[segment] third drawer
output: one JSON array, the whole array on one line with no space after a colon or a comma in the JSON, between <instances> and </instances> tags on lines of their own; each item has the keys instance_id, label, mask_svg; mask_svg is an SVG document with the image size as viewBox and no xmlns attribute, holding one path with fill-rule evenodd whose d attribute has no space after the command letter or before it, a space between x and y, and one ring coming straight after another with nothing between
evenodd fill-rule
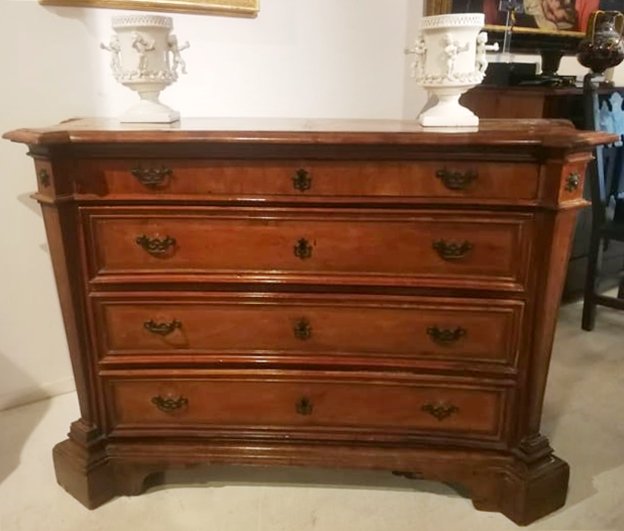
<instances>
[{"instance_id":1,"label":"third drawer","mask_svg":"<svg viewBox=\"0 0 624 531\"><path fill-rule=\"evenodd\" d=\"M478 363L503 370L516 366L522 333L524 302L514 300L407 297L271 294L256 295L213 293L204 295L140 294L117 296L108 294L92 295L100 357L106 363L164 363L199 362L216 364L239 363L257 365L341 365L423 367L440 368Z\"/></svg>"}]
</instances>

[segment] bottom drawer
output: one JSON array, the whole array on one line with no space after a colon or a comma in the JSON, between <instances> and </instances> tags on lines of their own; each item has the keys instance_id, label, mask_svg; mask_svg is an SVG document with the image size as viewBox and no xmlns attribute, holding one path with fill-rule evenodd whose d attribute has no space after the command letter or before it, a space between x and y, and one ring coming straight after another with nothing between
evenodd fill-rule
<instances>
[{"instance_id":1,"label":"bottom drawer","mask_svg":"<svg viewBox=\"0 0 624 531\"><path fill-rule=\"evenodd\" d=\"M454 382L389 380L387 376L352 374L345 373L335 376L301 375L252 375L215 373L201 376L173 377L107 378L109 417L113 430L154 429L231 431L243 429L266 434L276 430L330 432L377 432L385 434L437 433L493 439L500 439L504 437L506 412L510 405L511 390L499 386L477 387Z\"/></svg>"}]
</instances>

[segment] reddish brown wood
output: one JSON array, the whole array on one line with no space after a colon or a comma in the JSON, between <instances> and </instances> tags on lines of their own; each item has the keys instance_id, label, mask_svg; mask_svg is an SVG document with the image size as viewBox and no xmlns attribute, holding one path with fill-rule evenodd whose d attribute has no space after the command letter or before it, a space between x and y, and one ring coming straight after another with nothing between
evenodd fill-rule
<instances>
[{"instance_id":1,"label":"reddish brown wood","mask_svg":"<svg viewBox=\"0 0 624 531\"><path fill-rule=\"evenodd\" d=\"M214 277L255 276L269 282L277 275L286 282L292 282L296 273L299 281L323 283L341 283L346 276L353 282L369 284L402 282L413 286L429 282L462 287L464 282L479 287L510 285L520 290L525 282L533 219L527 214L480 215L464 212L331 210L327 209L264 210L259 208L240 210L231 207L206 209L148 208L119 209L94 207L82 209L89 230L88 247L92 253L92 276L168 274L198 274L210 280ZM162 241L168 238L176 242L162 253L152 255L136 241L141 237ZM436 242L446 245L468 245L466 252L454 259L445 259L435 247ZM300 242L309 249L309 257L297 256L295 249Z\"/></svg>"},{"instance_id":2,"label":"reddish brown wood","mask_svg":"<svg viewBox=\"0 0 624 531\"><path fill-rule=\"evenodd\" d=\"M149 358L152 363L178 363L182 360L201 359L203 363L243 360L263 365L284 363L287 357L299 363L310 356L327 358L326 363L362 364L362 357L370 357L368 364L410 361L417 366L466 363L466 369L476 362L514 366L518 356L524 303L518 301L442 298L335 296L300 296L286 295L256 296L220 294L181 296L164 295L157 297L132 293L125 296L112 298L107 294L94 300L97 319L103 325L97 329L100 357L110 363L119 363L119 356L138 357L143 364ZM446 340L436 335L436 331L458 332Z\"/></svg>"},{"instance_id":3,"label":"reddish brown wood","mask_svg":"<svg viewBox=\"0 0 624 531\"><path fill-rule=\"evenodd\" d=\"M95 507L120 494L136 495L170 468L212 463L369 468L462 484L478 509L500 511L519 524L527 524L564 504L569 467L553 454L539 427L557 310L575 214L585 204L579 187L566 187L571 173L582 172L594 145L615 140L608 134L578 132L567 121L484 121L477 131L427 132L410 122L190 120L174 126L122 126L112 121L75 120L49 129L13 131L5 137L29 145L39 181L36 197L42 205L81 407L81 418L72 425L69 438L53 449L58 482L87 507ZM474 173L460 191L443 183L439 169L460 180ZM440 256L438 240L462 248L459 257ZM292 174L299 170L307 171L297 188ZM140 182L132 169L149 170Z\"/></svg>"},{"instance_id":4,"label":"reddish brown wood","mask_svg":"<svg viewBox=\"0 0 624 531\"><path fill-rule=\"evenodd\" d=\"M78 177L75 184L77 193L82 200L102 198L112 199L153 198L176 198L192 196L258 198L295 201L312 198L336 200L350 197L371 198L427 197L458 198L481 198L500 202L511 199L536 199L539 165L527 163L505 166L491 162L442 161L398 162L291 160L221 160L199 159L184 160L174 159L83 159L73 161L74 171ZM460 173L466 179L459 186L446 183L439 172Z\"/></svg>"},{"instance_id":5,"label":"reddish brown wood","mask_svg":"<svg viewBox=\"0 0 624 531\"><path fill-rule=\"evenodd\" d=\"M358 379L352 375L307 373L291 375L286 371L278 375L240 372L236 374L208 374L200 379L189 371L172 373L159 371L159 377L149 373L134 373L130 379L107 378L106 396L110 403L110 426L114 435L121 430L128 436L175 430L179 432L229 433L230 437L236 437L236 431L245 430L249 441L288 430L290 440L295 440L311 430L316 441L329 441L341 434L353 441L371 441L376 439L401 441L406 435L416 437L426 431L428 436L462 434L465 438L498 439L503 438L504 412L511 395L509 390L483 386L471 388L461 381L395 382L386 375L381 375L382 380ZM172 411L162 411L153 401L173 400ZM388 402L393 404L391 411L387 406Z\"/></svg>"}]
</instances>

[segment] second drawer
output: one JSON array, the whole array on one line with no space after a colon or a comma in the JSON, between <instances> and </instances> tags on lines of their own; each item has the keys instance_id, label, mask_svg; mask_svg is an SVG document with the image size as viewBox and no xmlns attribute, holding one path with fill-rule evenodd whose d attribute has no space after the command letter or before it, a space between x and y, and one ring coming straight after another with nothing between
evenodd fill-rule
<instances>
[{"instance_id":1,"label":"second drawer","mask_svg":"<svg viewBox=\"0 0 624 531\"><path fill-rule=\"evenodd\" d=\"M213 362L239 362L265 365L269 363L306 363L353 364L359 359L371 364L412 364L451 362L479 362L509 366L515 366L519 349L524 304L519 301L410 297L282 295L276 294L258 296L218 294L172 298L171 294L148 296L136 294L130 298L101 295L93 297L100 357L112 363L131 357L178 363L185 358Z\"/></svg>"},{"instance_id":2,"label":"second drawer","mask_svg":"<svg viewBox=\"0 0 624 531\"><path fill-rule=\"evenodd\" d=\"M114 281L131 274L133 281L164 279L168 281L198 279L214 282L245 282L371 285L453 287L523 291L526 285L534 222L531 215L516 213L481 213L454 211L406 211L270 209L164 208L138 208L130 210L111 208L84 208L92 277L100 281Z\"/></svg>"}]
</instances>

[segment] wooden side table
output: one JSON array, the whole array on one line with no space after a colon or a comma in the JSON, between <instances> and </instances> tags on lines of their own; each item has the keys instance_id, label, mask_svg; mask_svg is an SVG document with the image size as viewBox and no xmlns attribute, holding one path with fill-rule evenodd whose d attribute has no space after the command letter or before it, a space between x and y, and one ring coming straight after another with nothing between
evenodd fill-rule
<instances>
[{"instance_id":1,"label":"wooden side table","mask_svg":"<svg viewBox=\"0 0 624 531\"><path fill-rule=\"evenodd\" d=\"M516 118L562 118L570 120L580 129L594 129L586 122L583 110L583 91L581 87L566 87L562 88L544 87L501 87L481 85L469 91L462 97L461 102L483 119ZM589 208L579 213L563 294L563 300L580 299L583 295L590 245L591 227L591 212ZM605 286L617 285L613 279L607 279L620 270L624 261L624 244L615 241L604 254L602 270L605 274ZM613 92L614 88L600 88L598 92L599 97L604 97ZM589 185L586 181L584 197L589 200L591 196ZM618 87L614 90L624 90Z\"/></svg>"}]
</instances>

